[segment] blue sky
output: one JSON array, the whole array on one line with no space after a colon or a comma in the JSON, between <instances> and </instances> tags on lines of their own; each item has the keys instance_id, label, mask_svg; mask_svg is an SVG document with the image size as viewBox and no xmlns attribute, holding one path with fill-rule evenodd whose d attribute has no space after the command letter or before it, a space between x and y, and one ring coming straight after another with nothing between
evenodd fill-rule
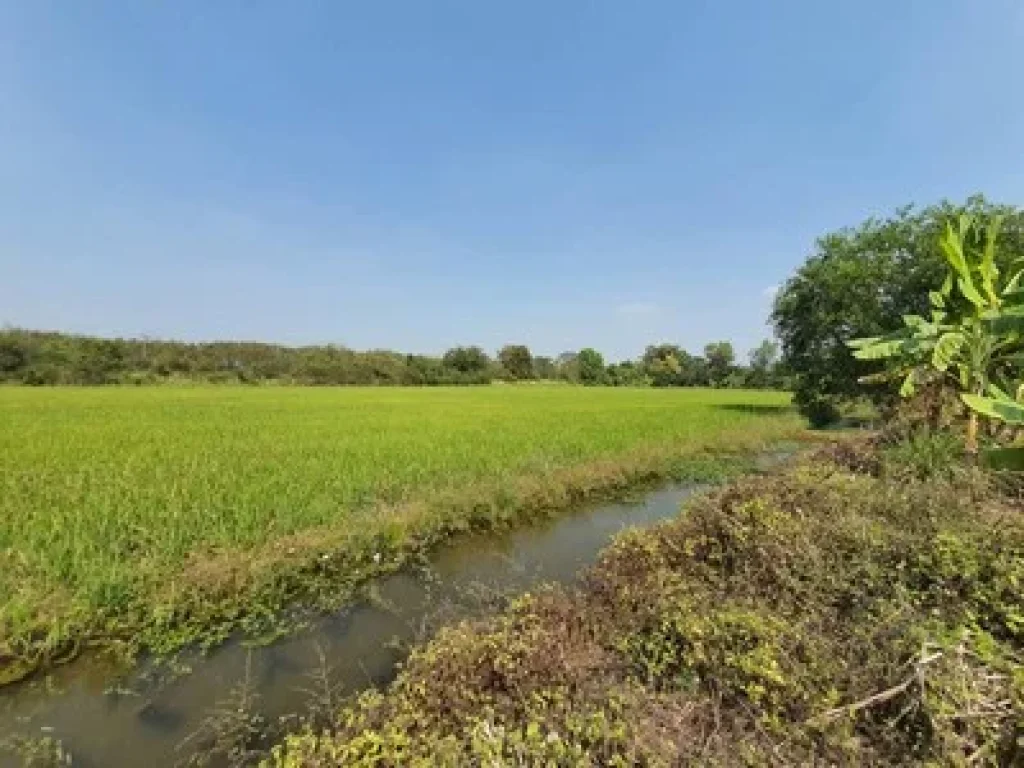
<instances>
[{"instance_id":1,"label":"blue sky","mask_svg":"<svg viewBox=\"0 0 1024 768\"><path fill-rule=\"evenodd\" d=\"M0 0L0 324L134 336L252 339L438 352L453 344L522 342L545 354L592 345L614 358L636 356L649 342L674 341L696 350L712 339L730 338L743 350L765 336L771 290L810 252L816 235L912 201L924 204L980 191L1001 202L1021 203L1024 182L1024 7L1016 0L554 2L546 1L186 2Z\"/></svg>"}]
</instances>

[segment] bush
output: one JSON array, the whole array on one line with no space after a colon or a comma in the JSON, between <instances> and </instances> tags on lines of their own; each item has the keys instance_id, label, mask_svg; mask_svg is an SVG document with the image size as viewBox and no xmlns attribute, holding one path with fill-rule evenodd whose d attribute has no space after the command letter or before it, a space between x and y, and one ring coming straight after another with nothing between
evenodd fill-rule
<instances>
[{"instance_id":1,"label":"bush","mask_svg":"<svg viewBox=\"0 0 1024 768\"><path fill-rule=\"evenodd\" d=\"M887 475L895 480L915 480L952 479L967 472L963 439L957 434L945 432L932 433L920 432L887 447L882 452L882 464Z\"/></svg>"},{"instance_id":2,"label":"bush","mask_svg":"<svg viewBox=\"0 0 1024 768\"><path fill-rule=\"evenodd\" d=\"M823 397L813 397L806 400L796 399L796 403L800 413L807 417L812 427L819 429L834 425L840 421L841 415L836 399Z\"/></svg>"}]
</instances>

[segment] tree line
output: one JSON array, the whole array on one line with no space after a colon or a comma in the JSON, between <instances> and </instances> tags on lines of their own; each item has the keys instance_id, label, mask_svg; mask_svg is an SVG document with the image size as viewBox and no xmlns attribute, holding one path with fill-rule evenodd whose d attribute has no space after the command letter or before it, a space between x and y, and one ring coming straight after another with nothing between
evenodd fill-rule
<instances>
[{"instance_id":1,"label":"tree line","mask_svg":"<svg viewBox=\"0 0 1024 768\"><path fill-rule=\"evenodd\" d=\"M750 353L747 365L738 364L732 344L724 340L706 345L703 355L694 355L675 344L649 345L640 359L609 363L597 349L587 348L551 357L532 354L527 345L508 344L492 356L478 346L458 346L438 357L382 350L358 351L335 345L291 346L251 342L215 342L197 343L144 339L114 339L10 328L0 330L0 383L45 386L70 385L141 385L188 381L212 383L270 383L329 386L361 385L406 386L481 385L495 382L558 381L581 385L678 387L689 386L776 388L785 384L776 343L767 340Z\"/></svg>"}]
</instances>

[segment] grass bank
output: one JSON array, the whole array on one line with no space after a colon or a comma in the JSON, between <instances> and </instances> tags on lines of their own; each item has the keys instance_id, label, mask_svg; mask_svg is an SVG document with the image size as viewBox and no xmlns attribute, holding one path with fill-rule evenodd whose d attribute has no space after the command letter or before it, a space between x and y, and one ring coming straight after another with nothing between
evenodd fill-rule
<instances>
[{"instance_id":1,"label":"grass bank","mask_svg":"<svg viewBox=\"0 0 1024 768\"><path fill-rule=\"evenodd\" d=\"M88 644L165 653L193 640L214 643L236 628L258 633L275 629L281 608L298 598L322 608L344 602L367 578L389 571L461 530L502 525L641 482L672 476L706 479L736 469L742 457L801 430L785 394L767 392L496 387L473 389L296 389L284 388L92 389L0 389L0 681L15 679L36 666L61 660Z\"/></svg>"},{"instance_id":2,"label":"grass bank","mask_svg":"<svg viewBox=\"0 0 1024 768\"><path fill-rule=\"evenodd\" d=\"M527 765L1020 765L1024 759L1024 519L1020 507L956 480L920 482L900 473L898 481L876 475L887 465L872 455L847 448L799 465L775 477L746 479L687 506L677 521L619 537L576 591L552 589L525 596L500 617L444 629L434 641L414 652L396 682L384 691L366 693L339 712L328 732L296 734L277 748L272 763L278 768L306 766Z\"/></svg>"}]
</instances>

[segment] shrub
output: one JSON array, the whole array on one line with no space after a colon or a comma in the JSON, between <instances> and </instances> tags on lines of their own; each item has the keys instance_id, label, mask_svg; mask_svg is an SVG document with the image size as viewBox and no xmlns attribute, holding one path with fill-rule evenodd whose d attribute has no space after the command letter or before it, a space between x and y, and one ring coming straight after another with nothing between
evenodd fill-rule
<instances>
[{"instance_id":1,"label":"shrub","mask_svg":"<svg viewBox=\"0 0 1024 768\"><path fill-rule=\"evenodd\" d=\"M945 432L930 433L920 432L909 436L905 439L886 447L882 453L882 460L885 472L895 480L913 479L920 480L929 480L941 478L949 479L967 471L963 460L964 448L963 439L958 435Z\"/></svg>"},{"instance_id":2,"label":"shrub","mask_svg":"<svg viewBox=\"0 0 1024 768\"><path fill-rule=\"evenodd\" d=\"M812 427L820 429L830 426L839 422L841 415L837 402L830 398L816 396L803 400L797 399L796 403L801 413L807 417Z\"/></svg>"}]
</instances>

